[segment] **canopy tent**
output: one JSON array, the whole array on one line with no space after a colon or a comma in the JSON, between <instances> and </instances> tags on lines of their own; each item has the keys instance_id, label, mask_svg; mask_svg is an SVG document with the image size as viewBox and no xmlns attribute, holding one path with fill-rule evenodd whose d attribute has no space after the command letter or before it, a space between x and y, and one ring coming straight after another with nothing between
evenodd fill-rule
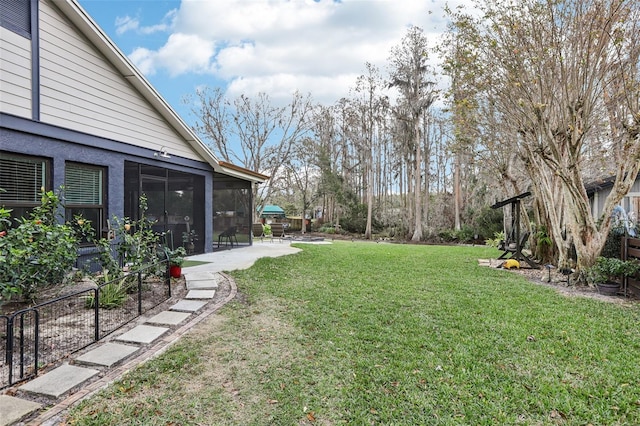
<instances>
[{"instance_id":1,"label":"canopy tent","mask_svg":"<svg viewBox=\"0 0 640 426\"><path fill-rule=\"evenodd\" d=\"M260 217L264 218L268 217L275 218L284 218L286 217L285 212L282 208L276 205L266 205L263 210Z\"/></svg>"}]
</instances>

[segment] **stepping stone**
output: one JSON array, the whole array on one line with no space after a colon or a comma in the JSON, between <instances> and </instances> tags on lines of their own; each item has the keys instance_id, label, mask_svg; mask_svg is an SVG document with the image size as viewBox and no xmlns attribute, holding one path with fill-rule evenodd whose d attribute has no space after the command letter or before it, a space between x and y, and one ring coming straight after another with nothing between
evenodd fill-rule
<instances>
[{"instance_id":1,"label":"stepping stone","mask_svg":"<svg viewBox=\"0 0 640 426\"><path fill-rule=\"evenodd\" d=\"M196 281L209 280L215 280L216 278L217 273L213 272L208 272L204 271L206 272L197 272L185 273L185 279L188 280Z\"/></svg>"},{"instance_id":2,"label":"stepping stone","mask_svg":"<svg viewBox=\"0 0 640 426\"><path fill-rule=\"evenodd\" d=\"M194 272L192 273L185 274L185 278L187 285L187 289L218 289L218 283L219 275L214 272Z\"/></svg>"},{"instance_id":3,"label":"stepping stone","mask_svg":"<svg viewBox=\"0 0 640 426\"><path fill-rule=\"evenodd\" d=\"M159 327L143 325L139 325L130 330L117 338L115 340L134 343L145 344L151 343L166 333L170 329L163 327Z\"/></svg>"},{"instance_id":4,"label":"stepping stone","mask_svg":"<svg viewBox=\"0 0 640 426\"><path fill-rule=\"evenodd\" d=\"M176 325L187 319L192 314L183 312L164 311L145 321L148 323L158 324L165 325Z\"/></svg>"},{"instance_id":5,"label":"stepping stone","mask_svg":"<svg viewBox=\"0 0 640 426\"><path fill-rule=\"evenodd\" d=\"M171 310L176 311L189 312L193 312L197 311L208 303L204 301L188 300L182 300L170 307Z\"/></svg>"},{"instance_id":6,"label":"stepping stone","mask_svg":"<svg viewBox=\"0 0 640 426\"><path fill-rule=\"evenodd\" d=\"M40 409L42 405L34 402L6 395L0 395L0 426L7 426L13 424L28 415Z\"/></svg>"},{"instance_id":7,"label":"stepping stone","mask_svg":"<svg viewBox=\"0 0 640 426\"><path fill-rule=\"evenodd\" d=\"M215 294L215 290L190 290L187 294L185 298L188 299L211 299L213 298Z\"/></svg>"},{"instance_id":8,"label":"stepping stone","mask_svg":"<svg viewBox=\"0 0 640 426\"><path fill-rule=\"evenodd\" d=\"M23 391L57 398L99 373L98 370L64 364L49 372L19 387Z\"/></svg>"},{"instance_id":9,"label":"stepping stone","mask_svg":"<svg viewBox=\"0 0 640 426\"><path fill-rule=\"evenodd\" d=\"M76 362L83 364L104 366L106 367L110 367L125 358L126 358L136 352L140 348L132 346L113 343L106 343L76 358Z\"/></svg>"},{"instance_id":10,"label":"stepping stone","mask_svg":"<svg viewBox=\"0 0 640 426\"><path fill-rule=\"evenodd\" d=\"M218 285L217 280L198 280L196 281L187 281L186 285L188 290L192 290L213 289L217 289Z\"/></svg>"}]
</instances>

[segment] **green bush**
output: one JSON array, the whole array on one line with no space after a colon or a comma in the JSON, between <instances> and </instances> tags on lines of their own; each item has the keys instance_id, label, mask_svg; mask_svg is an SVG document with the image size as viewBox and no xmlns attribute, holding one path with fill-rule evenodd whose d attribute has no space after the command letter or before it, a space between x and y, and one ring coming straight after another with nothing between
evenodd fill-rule
<instances>
[{"instance_id":1,"label":"green bush","mask_svg":"<svg viewBox=\"0 0 640 426\"><path fill-rule=\"evenodd\" d=\"M484 240L490 238L497 232L503 230L503 209L493 209L488 206L484 206L479 212L475 213L470 216L471 222L471 226L474 230L473 234L477 234L480 240Z\"/></svg>"},{"instance_id":2,"label":"green bush","mask_svg":"<svg viewBox=\"0 0 640 426\"><path fill-rule=\"evenodd\" d=\"M588 280L593 283L600 283L615 282L616 280L621 278L635 275L640 269L640 263L636 259L628 261L624 261L617 258L598 257L594 265L587 269L587 274Z\"/></svg>"},{"instance_id":3,"label":"green bush","mask_svg":"<svg viewBox=\"0 0 640 426\"><path fill-rule=\"evenodd\" d=\"M438 232L438 237L444 241L445 242L452 242L456 240L457 239L456 235L456 231L452 229L443 229Z\"/></svg>"},{"instance_id":4,"label":"green bush","mask_svg":"<svg viewBox=\"0 0 640 426\"><path fill-rule=\"evenodd\" d=\"M455 232L455 236L457 241L463 243L470 243L474 241L475 239L475 232L473 228L467 225L463 225L461 229Z\"/></svg>"},{"instance_id":5,"label":"green bush","mask_svg":"<svg viewBox=\"0 0 640 426\"><path fill-rule=\"evenodd\" d=\"M147 264L153 263L157 260L156 249L159 242L159 236L153 231L152 227L155 222L150 220L146 214L148 208L147 199L144 195L139 198L140 210L140 218L136 221L130 221L128 218L120 219L114 216L112 220L112 226L114 227L117 241L117 251L123 265L128 265L131 270L138 270Z\"/></svg>"},{"instance_id":6,"label":"green bush","mask_svg":"<svg viewBox=\"0 0 640 426\"><path fill-rule=\"evenodd\" d=\"M330 224L326 224L324 225L318 229L318 232L329 234L335 234L336 232L336 230L334 226Z\"/></svg>"},{"instance_id":7,"label":"green bush","mask_svg":"<svg viewBox=\"0 0 640 426\"><path fill-rule=\"evenodd\" d=\"M122 276L122 267L126 266L130 271L140 270L154 263L157 267L146 272L156 275L162 275L162 267L158 261L158 247L160 240L159 236L153 231L152 226L155 222L150 220L146 215L147 208L147 200L145 196L140 196L140 220L132 221L128 218L120 218L113 216L111 220L111 226L116 238L113 241L103 238L95 242L101 248L99 258L103 268L113 277Z\"/></svg>"},{"instance_id":8,"label":"green bush","mask_svg":"<svg viewBox=\"0 0 640 426\"><path fill-rule=\"evenodd\" d=\"M612 225L608 234L605 244L601 253L601 257L614 258L619 258L621 254L621 239L625 234L625 228L621 223L616 225Z\"/></svg>"},{"instance_id":9,"label":"green bush","mask_svg":"<svg viewBox=\"0 0 640 426\"><path fill-rule=\"evenodd\" d=\"M485 240L485 244L490 247L497 248L499 247L501 243L505 241L505 235L504 231L498 231L500 232L495 232L493 238Z\"/></svg>"},{"instance_id":10,"label":"green bush","mask_svg":"<svg viewBox=\"0 0 640 426\"><path fill-rule=\"evenodd\" d=\"M115 309L121 307L126 301L128 297L128 291L126 281L127 280L123 279L116 282L103 285L98 291L99 295L99 307L106 309ZM86 297L84 305L88 308L94 308L96 302L94 293Z\"/></svg>"},{"instance_id":11,"label":"green bush","mask_svg":"<svg viewBox=\"0 0 640 426\"><path fill-rule=\"evenodd\" d=\"M9 228L6 224L7 210L0 214L4 228L0 233L0 300L7 300L15 295L20 295L27 300L33 300L38 289L62 283L76 261L79 236L77 229L68 223L60 223L58 212L62 210L59 196L51 191L42 191L41 196L41 205L34 209L28 218L21 218L17 220L18 226ZM82 227L89 226L83 222Z\"/></svg>"}]
</instances>

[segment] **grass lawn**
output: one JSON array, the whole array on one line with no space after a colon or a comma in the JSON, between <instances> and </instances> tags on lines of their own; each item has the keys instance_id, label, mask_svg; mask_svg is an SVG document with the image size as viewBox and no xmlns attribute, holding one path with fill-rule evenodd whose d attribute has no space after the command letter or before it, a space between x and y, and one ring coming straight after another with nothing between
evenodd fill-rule
<instances>
[{"instance_id":1,"label":"grass lawn","mask_svg":"<svg viewBox=\"0 0 640 426\"><path fill-rule=\"evenodd\" d=\"M243 296L199 325L164 354L143 365L72 411L67 425L93 425L140 424L149 425L465 425L521 424L526 425L640 425L640 308L617 305L584 298L564 296L547 287L535 285L510 272L477 266L477 259L496 256L496 249L337 242L331 245L302 245L302 253L275 259L261 259L252 269L232 273Z\"/></svg>"}]
</instances>

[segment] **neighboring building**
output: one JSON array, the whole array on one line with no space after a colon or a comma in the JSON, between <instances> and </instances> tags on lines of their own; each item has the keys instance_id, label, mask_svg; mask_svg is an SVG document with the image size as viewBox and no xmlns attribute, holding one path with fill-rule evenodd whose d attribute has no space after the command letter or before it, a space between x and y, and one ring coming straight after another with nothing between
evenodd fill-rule
<instances>
[{"instance_id":1,"label":"neighboring building","mask_svg":"<svg viewBox=\"0 0 640 426\"><path fill-rule=\"evenodd\" d=\"M606 198L611 192L615 180L615 176L611 176L597 181L591 182L585 185L592 209L592 214L594 218L600 218L602 214ZM620 204L630 219L636 221L640 220L640 173L629 192L623 199Z\"/></svg>"},{"instance_id":2,"label":"neighboring building","mask_svg":"<svg viewBox=\"0 0 640 426\"><path fill-rule=\"evenodd\" d=\"M239 241L249 245L253 207L252 186L265 181L269 177L218 160L79 5L75 0L3 0L0 4L0 189L0 205L13 209L13 216L21 216L38 204L41 187L55 190L64 185L67 219L78 213L91 220L99 231L106 233L111 216L138 218L140 194L148 197L148 215L156 220L156 230L172 236L174 246L183 245L183 233L194 235L194 252L209 252L218 235L232 221L237 228ZM225 213L223 221L218 212Z\"/></svg>"}]
</instances>

